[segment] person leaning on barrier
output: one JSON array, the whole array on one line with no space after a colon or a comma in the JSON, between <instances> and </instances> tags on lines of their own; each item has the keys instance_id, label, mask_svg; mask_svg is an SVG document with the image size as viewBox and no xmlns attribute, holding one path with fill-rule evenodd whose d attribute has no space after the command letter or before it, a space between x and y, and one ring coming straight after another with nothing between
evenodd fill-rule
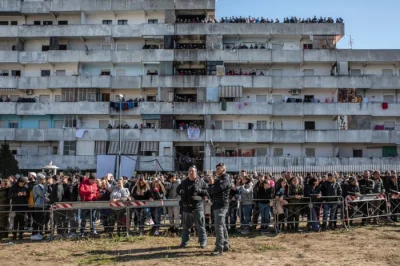
<instances>
[{"instance_id":1,"label":"person leaning on barrier","mask_svg":"<svg viewBox=\"0 0 400 266\"><path fill-rule=\"evenodd\" d=\"M52 186L52 192L50 196L50 204L54 204L58 202L62 202L63 197L64 193L63 185L61 181L61 179L59 175L54 175L53 177L54 183ZM65 235L65 230L66 229L62 228L66 215L66 211L64 210L58 210L53 213L54 225L57 229L57 238L59 238Z\"/></svg>"},{"instance_id":2,"label":"person leaning on barrier","mask_svg":"<svg viewBox=\"0 0 400 266\"><path fill-rule=\"evenodd\" d=\"M151 199L152 199L152 194L150 190L149 184L147 183L142 175L137 175L137 180L136 184L132 189L132 190L131 194L134 200L141 201L147 201ZM154 225L149 208L145 207L146 208L136 208L135 211L135 217L137 217L138 221L140 235L144 235L144 225Z\"/></svg>"},{"instance_id":3,"label":"person leaning on barrier","mask_svg":"<svg viewBox=\"0 0 400 266\"><path fill-rule=\"evenodd\" d=\"M130 194L129 189L124 187L124 181L121 177L117 182L117 184L115 185L108 184L107 190L110 191L110 202L114 203L117 202L122 201L126 201L130 198ZM117 222L117 235L120 236L120 234L123 229L126 225L127 224L123 224L123 217L125 213L125 209L113 209L111 210L110 219L110 226L109 235L112 236L114 228L115 222ZM107 178L106 176L105 179ZM109 180L104 180L107 181Z\"/></svg>"},{"instance_id":4,"label":"person leaning on barrier","mask_svg":"<svg viewBox=\"0 0 400 266\"><path fill-rule=\"evenodd\" d=\"M338 207L338 197L342 196L342 190L340 185L336 181L336 180L331 173L328 172L327 181L323 182L321 186L321 193L324 201L323 206L323 219L322 230L327 230L327 225L328 213L329 215L329 227L332 231L334 228L334 221L336 221L336 210Z\"/></svg>"},{"instance_id":5,"label":"person leaning on barrier","mask_svg":"<svg viewBox=\"0 0 400 266\"><path fill-rule=\"evenodd\" d=\"M99 194L99 189L96 182L96 178L95 174L91 174L89 178L85 178L80 184L79 188L79 192L81 200L85 202L97 201ZM80 236L84 238L85 234L86 222L89 217L90 225L90 230L92 235L98 235L96 231L95 223L96 219L96 210L82 209L81 212L81 219Z\"/></svg>"},{"instance_id":6,"label":"person leaning on barrier","mask_svg":"<svg viewBox=\"0 0 400 266\"><path fill-rule=\"evenodd\" d=\"M363 175L361 180L359 180L360 193L363 195L373 194L374 185L374 181L370 179L370 171L365 171ZM365 217L369 216L368 204L364 202L360 202L360 213L361 211L363 217ZM369 219L365 218L363 218L362 221L361 225L364 226L369 222Z\"/></svg>"},{"instance_id":7,"label":"person leaning on barrier","mask_svg":"<svg viewBox=\"0 0 400 266\"><path fill-rule=\"evenodd\" d=\"M381 180L381 175L379 171L374 171L373 174L373 178L374 184L373 193L378 194L384 196L385 192L384 183L382 179ZM375 224L379 224L379 215L382 213L381 210L383 211L385 210L381 208L385 206L381 200L376 200L370 203L373 205L372 214L374 216L374 220L373 223Z\"/></svg>"},{"instance_id":8,"label":"person leaning on barrier","mask_svg":"<svg viewBox=\"0 0 400 266\"><path fill-rule=\"evenodd\" d=\"M304 193L304 189L303 185L301 185L298 178L294 177L293 179L292 177L291 183L288 190L288 197L290 198L289 203L289 208L288 223L287 221L288 227L288 231L294 232L298 232L299 230L299 223L300 213L304 205L301 205L302 200Z\"/></svg>"},{"instance_id":9,"label":"person leaning on barrier","mask_svg":"<svg viewBox=\"0 0 400 266\"><path fill-rule=\"evenodd\" d=\"M346 197L351 196L355 197L360 195L360 191L359 186L355 177L351 177L346 181L344 182L343 187L343 198L346 199ZM353 221L355 210L355 205L350 203L349 202L348 209L348 216L350 217L346 217L346 224L350 225L351 226L353 225Z\"/></svg>"},{"instance_id":10,"label":"person leaning on barrier","mask_svg":"<svg viewBox=\"0 0 400 266\"><path fill-rule=\"evenodd\" d=\"M17 230L19 233L19 239L22 240L23 238L23 231L25 223L24 219L25 217L25 212L27 208L29 194L28 193L28 189L26 185L28 178L24 177L20 177L14 185L10 188L9 193L9 197L11 200L12 211L16 214L13 221L13 239L15 240L17 237Z\"/></svg>"},{"instance_id":11,"label":"person leaning on barrier","mask_svg":"<svg viewBox=\"0 0 400 266\"><path fill-rule=\"evenodd\" d=\"M317 178L313 177L309 177L308 179L308 183L305 187L304 190L304 196L308 198L311 198L312 205L310 206L311 208L309 212L308 213L308 221L309 219L308 226L309 230L318 231L319 231L319 226L321 199L321 194L319 181Z\"/></svg>"},{"instance_id":12,"label":"person leaning on barrier","mask_svg":"<svg viewBox=\"0 0 400 266\"><path fill-rule=\"evenodd\" d=\"M189 236L189 231L192 226L194 221L201 249L207 247L207 238L205 225L204 202L204 198L209 196L207 190L208 186L204 180L197 176L197 170L196 166L191 166L188 171L188 178L187 178L181 182L177 189L178 193L181 197L182 217L182 222L183 226L181 238L181 242L180 247L184 248L188 246Z\"/></svg>"},{"instance_id":13,"label":"person leaning on barrier","mask_svg":"<svg viewBox=\"0 0 400 266\"><path fill-rule=\"evenodd\" d=\"M211 254L215 256L221 255L224 252L229 251L229 245L228 234L225 221L229 207L229 198L232 185L231 177L226 173L226 167L224 163L220 163L216 165L216 175L217 177L208 188L208 191L212 199L213 203L212 207L215 221L216 246L214 252Z\"/></svg>"},{"instance_id":14,"label":"person leaning on barrier","mask_svg":"<svg viewBox=\"0 0 400 266\"><path fill-rule=\"evenodd\" d=\"M240 232L243 234L248 234L250 231L250 224L252 215L253 199L253 189L254 187L251 176L248 175L246 171L242 171L241 173L242 179L242 186L237 189L239 189L240 199L240 203L241 210L243 214L243 222L242 226L243 230Z\"/></svg>"}]
</instances>

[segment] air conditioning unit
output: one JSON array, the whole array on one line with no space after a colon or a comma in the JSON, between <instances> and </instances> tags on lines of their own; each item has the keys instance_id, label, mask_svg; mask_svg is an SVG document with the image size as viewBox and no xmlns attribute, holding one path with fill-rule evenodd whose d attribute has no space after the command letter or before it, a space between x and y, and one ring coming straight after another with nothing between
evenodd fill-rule
<instances>
[{"instance_id":1,"label":"air conditioning unit","mask_svg":"<svg viewBox=\"0 0 400 266\"><path fill-rule=\"evenodd\" d=\"M33 93L34 93L32 89L28 89L25 91L26 95L33 95Z\"/></svg>"},{"instance_id":2,"label":"air conditioning unit","mask_svg":"<svg viewBox=\"0 0 400 266\"><path fill-rule=\"evenodd\" d=\"M300 94L300 90L296 89L294 89L289 92L293 95L297 95Z\"/></svg>"}]
</instances>

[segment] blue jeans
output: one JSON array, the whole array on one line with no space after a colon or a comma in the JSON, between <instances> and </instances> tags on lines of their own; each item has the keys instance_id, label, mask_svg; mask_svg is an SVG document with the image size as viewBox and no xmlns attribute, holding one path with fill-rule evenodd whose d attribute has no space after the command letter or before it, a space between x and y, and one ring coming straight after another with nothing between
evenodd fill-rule
<instances>
[{"instance_id":1,"label":"blue jeans","mask_svg":"<svg viewBox=\"0 0 400 266\"><path fill-rule=\"evenodd\" d=\"M259 208L261 216L261 228L267 228L269 223L270 223L270 205L266 203L259 203Z\"/></svg>"},{"instance_id":2,"label":"blue jeans","mask_svg":"<svg viewBox=\"0 0 400 266\"><path fill-rule=\"evenodd\" d=\"M324 225L326 225L328 216L328 211L329 213L330 222L336 221L336 215L337 203L324 203L323 206L323 221Z\"/></svg>"},{"instance_id":3,"label":"blue jeans","mask_svg":"<svg viewBox=\"0 0 400 266\"><path fill-rule=\"evenodd\" d=\"M97 210L82 209L81 212L81 224L80 233L85 233L86 221L89 217L90 225L90 230L93 234L96 230L95 225L96 220L96 216ZM90 215L91 211L92 213L91 218Z\"/></svg>"},{"instance_id":4,"label":"blue jeans","mask_svg":"<svg viewBox=\"0 0 400 266\"><path fill-rule=\"evenodd\" d=\"M241 207L243 214L243 218L244 222L243 225L247 227L251 226L250 225L252 209L252 205L244 205Z\"/></svg>"},{"instance_id":5,"label":"blue jeans","mask_svg":"<svg viewBox=\"0 0 400 266\"><path fill-rule=\"evenodd\" d=\"M310 209L309 210L308 215L309 223L310 223L312 228L314 231L318 231L319 229L319 221L317 219L316 211L316 207L314 206Z\"/></svg>"},{"instance_id":6,"label":"blue jeans","mask_svg":"<svg viewBox=\"0 0 400 266\"><path fill-rule=\"evenodd\" d=\"M152 209L153 214L154 218L154 228L159 228L161 223L161 216L163 212L163 207L156 207Z\"/></svg>"}]
</instances>

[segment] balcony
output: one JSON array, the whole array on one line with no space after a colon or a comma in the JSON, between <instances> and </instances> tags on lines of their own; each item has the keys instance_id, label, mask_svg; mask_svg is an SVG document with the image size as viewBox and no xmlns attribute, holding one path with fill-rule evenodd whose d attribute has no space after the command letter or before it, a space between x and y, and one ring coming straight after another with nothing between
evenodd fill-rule
<instances>
[{"instance_id":1,"label":"balcony","mask_svg":"<svg viewBox=\"0 0 400 266\"><path fill-rule=\"evenodd\" d=\"M18 165L20 169L34 170L41 170L45 164L46 166L51 160L53 164L57 166L61 169L65 169L69 167L75 168L76 167L80 169L87 170L93 170L97 168L96 156L81 156L59 155L18 155L14 157L18 160L19 165Z\"/></svg>"},{"instance_id":2,"label":"balcony","mask_svg":"<svg viewBox=\"0 0 400 266\"><path fill-rule=\"evenodd\" d=\"M166 171L174 171L175 163L174 157L170 156L166 156L162 157L158 156L157 157L151 156L138 156L138 160L136 164L136 170L139 171L156 171L156 170L165 172ZM156 164L158 163L152 160L157 160L159 164Z\"/></svg>"},{"instance_id":3,"label":"balcony","mask_svg":"<svg viewBox=\"0 0 400 266\"><path fill-rule=\"evenodd\" d=\"M312 49L309 50L303 50L304 56L304 62L332 62L344 62L365 63L363 62L372 63L379 63L400 62L400 50L355 50L343 49L338 50Z\"/></svg>"},{"instance_id":4,"label":"balcony","mask_svg":"<svg viewBox=\"0 0 400 266\"><path fill-rule=\"evenodd\" d=\"M52 102L50 103L16 103L16 114L19 115L66 115L71 114L84 115L93 114L91 115L102 114L109 115L110 113L109 102ZM3 103L6 105L7 103Z\"/></svg>"},{"instance_id":5,"label":"balcony","mask_svg":"<svg viewBox=\"0 0 400 266\"><path fill-rule=\"evenodd\" d=\"M325 35L344 36L344 24L283 24L285 23L277 24L240 24L232 23L210 24L200 24L176 24L176 35L253 35L262 35L266 36L277 35L298 35L309 36L310 34L319 35Z\"/></svg>"},{"instance_id":6,"label":"balcony","mask_svg":"<svg viewBox=\"0 0 400 266\"><path fill-rule=\"evenodd\" d=\"M5 15L19 15L21 12L21 1L13 0L0 0L0 14L4 16Z\"/></svg>"},{"instance_id":7,"label":"balcony","mask_svg":"<svg viewBox=\"0 0 400 266\"><path fill-rule=\"evenodd\" d=\"M215 165L221 162L226 163L228 172L238 172L243 169L250 171L265 172L280 173L284 171L300 172L304 173L309 172L332 172L330 171L357 172L363 171L368 167L373 169L390 170L396 165L400 163L400 158L348 158L326 157L211 157L211 169L215 169ZM204 160L205 164L205 169L210 169L210 161L209 157Z\"/></svg>"}]
</instances>

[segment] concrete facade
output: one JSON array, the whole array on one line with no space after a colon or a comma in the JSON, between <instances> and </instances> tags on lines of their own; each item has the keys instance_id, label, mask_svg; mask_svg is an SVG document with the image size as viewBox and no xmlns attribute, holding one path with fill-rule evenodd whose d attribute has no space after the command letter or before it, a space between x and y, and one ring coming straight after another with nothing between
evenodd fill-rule
<instances>
[{"instance_id":1,"label":"concrete facade","mask_svg":"<svg viewBox=\"0 0 400 266\"><path fill-rule=\"evenodd\" d=\"M343 50L314 46L314 39L340 40L345 34L344 24L338 23L304 24L176 23L177 18L195 14L211 18L215 17L215 0L24 0L0 0L0 20L10 24L0 27L0 100L0 139L7 140L22 169L39 169L50 161L61 168L77 167L83 170L96 170L98 155L115 154L114 144L119 141L119 132L124 146L123 154L137 156L136 171L168 171L181 170L178 162L181 156L202 158L198 167L208 170L220 162L227 163L229 171L264 169L270 171L289 169L300 171L324 171L329 167L349 171L356 166L398 165L397 150L400 145L400 50ZM115 107L120 93L126 99L143 99L140 103L122 103L123 111ZM185 128L180 129L181 123L193 123L202 128L194 135ZM177 49L179 45L202 44L202 49ZM266 49L235 49L235 45L262 46ZM342 89L349 89L350 100L343 100ZM183 74L201 69L200 75ZM120 124L128 128L118 130ZM230 72L243 72L232 76ZM209 149L212 141L215 149Z\"/></svg>"}]
</instances>

